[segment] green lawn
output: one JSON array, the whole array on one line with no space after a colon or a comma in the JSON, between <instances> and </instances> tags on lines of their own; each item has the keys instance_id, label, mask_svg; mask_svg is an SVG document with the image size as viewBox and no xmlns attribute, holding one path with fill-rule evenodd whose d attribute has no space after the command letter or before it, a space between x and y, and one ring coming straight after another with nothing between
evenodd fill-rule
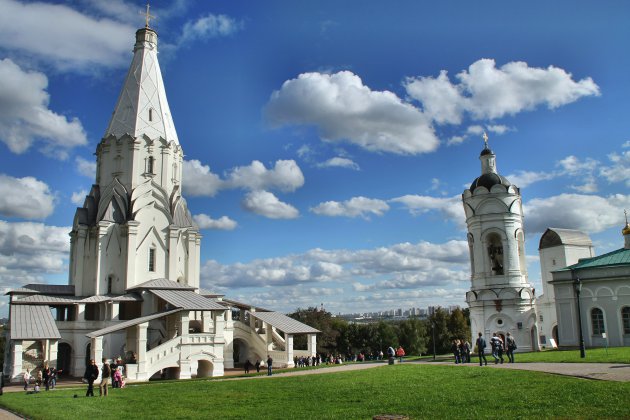
<instances>
[{"instance_id":1,"label":"green lawn","mask_svg":"<svg viewBox=\"0 0 630 420\"><path fill-rule=\"evenodd\" d=\"M630 364L630 347L614 347L608 349L602 348L586 349L585 354L586 358L581 358L579 350L548 350L539 352L521 353L515 353L515 362L542 362L549 363L553 362L572 363L621 363ZM489 351L485 354L489 361L493 359ZM475 362L479 360L476 355L472 355L471 361ZM503 357L507 360L505 353Z\"/></svg>"},{"instance_id":2,"label":"green lawn","mask_svg":"<svg viewBox=\"0 0 630 420\"><path fill-rule=\"evenodd\" d=\"M353 372L320 374L294 377L276 377L229 381L173 381L132 386L119 390L113 390L108 398L85 398L85 389L64 389L30 395L21 392L4 394L0 399L1 405L35 418L135 418L168 419L203 418L237 419L371 419L374 414L404 414L414 418L506 418L506 409L510 418L630 418L630 383L586 380L540 373L487 368L443 366L424 364L403 364Z\"/></svg>"}]
</instances>

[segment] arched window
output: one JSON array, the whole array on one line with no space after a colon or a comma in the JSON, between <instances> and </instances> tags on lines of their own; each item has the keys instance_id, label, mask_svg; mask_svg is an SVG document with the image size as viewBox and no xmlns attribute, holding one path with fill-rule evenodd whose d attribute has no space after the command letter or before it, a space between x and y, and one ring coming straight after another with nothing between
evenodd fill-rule
<instances>
[{"instance_id":1,"label":"arched window","mask_svg":"<svg viewBox=\"0 0 630 420\"><path fill-rule=\"evenodd\" d=\"M591 315L592 331L593 335L600 335L605 332L604 317L602 310L598 308L593 308L591 311Z\"/></svg>"},{"instance_id":2,"label":"arched window","mask_svg":"<svg viewBox=\"0 0 630 420\"><path fill-rule=\"evenodd\" d=\"M487 236L487 249L491 267L491 271L493 275L504 275L503 252L503 246L501 238L497 233L493 233Z\"/></svg>"},{"instance_id":3,"label":"arched window","mask_svg":"<svg viewBox=\"0 0 630 420\"><path fill-rule=\"evenodd\" d=\"M152 174L153 174L154 170L154 159L151 155L147 160L147 173Z\"/></svg>"},{"instance_id":4,"label":"arched window","mask_svg":"<svg viewBox=\"0 0 630 420\"><path fill-rule=\"evenodd\" d=\"M623 333L626 334L630 334L630 306L626 306L621 309L622 322L623 328Z\"/></svg>"}]
</instances>

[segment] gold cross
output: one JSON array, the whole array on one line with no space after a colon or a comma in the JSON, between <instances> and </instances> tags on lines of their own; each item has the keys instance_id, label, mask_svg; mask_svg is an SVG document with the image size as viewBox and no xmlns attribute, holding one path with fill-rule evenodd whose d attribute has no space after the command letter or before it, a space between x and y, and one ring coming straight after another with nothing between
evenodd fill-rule
<instances>
[{"instance_id":1,"label":"gold cross","mask_svg":"<svg viewBox=\"0 0 630 420\"><path fill-rule=\"evenodd\" d=\"M482 138L484 139L485 147L486 148L488 148L488 137L485 131L484 130Z\"/></svg>"},{"instance_id":2,"label":"gold cross","mask_svg":"<svg viewBox=\"0 0 630 420\"><path fill-rule=\"evenodd\" d=\"M148 28L150 27L150 21L151 19L155 19L155 16L151 15L150 12L150 5L151 4L147 3L146 8L146 12L141 11L140 14L144 14L145 16L145 27Z\"/></svg>"},{"instance_id":3,"label":"gold cross","mask_svg":"<svg viewBox=\"0 0 630 420\"><path fill-rule=\"evenodd\" d=\"M628 219L627 210L624 209L624 213L626 221L626 225L628 225Z\"/></svg>"}]
</instances>

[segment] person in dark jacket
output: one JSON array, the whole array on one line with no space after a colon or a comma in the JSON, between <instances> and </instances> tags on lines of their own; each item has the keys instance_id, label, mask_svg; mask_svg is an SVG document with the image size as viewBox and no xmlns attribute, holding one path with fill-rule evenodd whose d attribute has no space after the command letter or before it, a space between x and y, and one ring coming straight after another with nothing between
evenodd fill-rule
<instances>
[{"instance_id":1,"label":"person in dark jacket","mask_svg":"<svg viewBox=\"0 0 630 420\"><path fill-rule=\"evenodd\" d=\"M84 377L88 384L86 396L94 396L93 386L94 382L98 377L99 373L99 370L94 359L92 359L88 365L85 372Z\"/></svg>"},{"instance_id":2,"label":"person in dark jacket","mask_svg":"<svg viewBox=\"0 0 630 420\"><path fill-rule=\"evenodd\" d=\"M103 358L103 364L101 370L102 375L101 380L99 387L99 396L108 396L108 385L110 384L111 370L110 365L107 361L107 359Z\"/></svg>"},{"instance_id":3,"label":"person in dark jacket","mask_svg":"<svg viewBox=\"0 0 630 420\"><path fill-rule=\"evenodd\" d=\"M272 366L273 360L269 354L266 363L267 361L267 368L268 376L271 376L272 374Z\"/></svg>"},{"instance_id":4,"label":"person in dark jacket","mask_svg":"<svg viewBox=\"0 0 630 420\"><path fill-rule=\"evenodd\" d=\"M480 333L479 331L478 336L476 343L479 359L479 363L481 367L482 365L482 359L485 364L487 367L487 360L485 354L485 349L487 344L481 332Z\"/></svg>"}]
</instances>

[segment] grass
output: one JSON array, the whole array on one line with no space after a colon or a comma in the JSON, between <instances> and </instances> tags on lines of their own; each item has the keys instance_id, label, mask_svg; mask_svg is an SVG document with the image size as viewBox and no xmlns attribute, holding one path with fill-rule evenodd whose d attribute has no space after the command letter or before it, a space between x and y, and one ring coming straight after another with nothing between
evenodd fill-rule
<instances>
[{"instance_id":1,"label":"grass","mask_svg":"<svg viewBox=\"0 0 630 420\"><path fill-rule=\"evenodd\" d=\"M85 398L85 389L63 389L31 395L19 392L4 394L0 399L0 405L37 419L76 418L140 418L163 419L212 418L231 419L370 419L376 414L403 414L415 418L505 418L507 412L510 418L630 418L630 383L595 381L531 372L473 367L463 369L429 364L402 364L352 372L319 374L293 377L276 377L230 381L172 381L156 384L131 386L121 390L112 390L108 398Z\"/></svg>"},{"instance_id":2,"label":"grass","mask_svg":"<svg viewBox=\"0 0 630 420\"><path fill-rule=\"evenodd\" d=\"M520 363L536 362L547 363L619 363L630 364L630 347L613 347L608 349L602 348L598 348L586 349L585 353L586 357L581 359L579 350L547 350L538 352L520 353L515 353L515 362ZM490 349L487 349L486 356L489 361L493 360ZM472 362L478 362L477 354L470 357ZM508 359L504 352L504 360Z\"/></svg>"}]
</instances>

